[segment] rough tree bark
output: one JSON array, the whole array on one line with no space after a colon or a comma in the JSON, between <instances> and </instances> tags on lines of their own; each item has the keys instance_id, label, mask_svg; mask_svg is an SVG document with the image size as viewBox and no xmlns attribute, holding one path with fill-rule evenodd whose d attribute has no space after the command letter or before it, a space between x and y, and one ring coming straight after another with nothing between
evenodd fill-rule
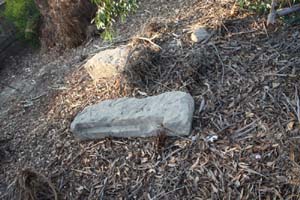
<instances>
[{"instance_id":1,"label":"rough tree bark","mask_svg":"<svg viewBox=\"0 0 300 200\"><path fill-rule=\"evenodd\" d=\"M96 11L96 7L88 0L35 0L42 17L42 23L40 27L40 38L42 47L47 48L57 47L60 48L71 48L79 45L86 39L87 35L86 31L88 26Z\"/></svg>"}]
</instances>

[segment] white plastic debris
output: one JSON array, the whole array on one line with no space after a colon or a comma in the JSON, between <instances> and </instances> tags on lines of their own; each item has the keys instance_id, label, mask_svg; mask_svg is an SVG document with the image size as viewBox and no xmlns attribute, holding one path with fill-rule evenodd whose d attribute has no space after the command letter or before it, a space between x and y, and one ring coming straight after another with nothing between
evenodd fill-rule
<instances>
[{"instance_id":1,"label":"white plastic debris","mask_svg":"<svg viewBox=\"0 0 300 200\"><path fill-rule=\"evenodd\" d=\"M210 135L206 137L205 140L207 142L211 142L211 143L216 141L217 139L218 141L218 135Z\"/></svg>"},{"instance_id":2,"label":"white plastic debris","mask_svg":"<svg viewBox=\"0 0 300 200\"><path fill-rule=\"evenodd\" d=\"M256 154L255 157L255 159L259 160L263 157L259 154Z\"/></svg>"}]
</instances>

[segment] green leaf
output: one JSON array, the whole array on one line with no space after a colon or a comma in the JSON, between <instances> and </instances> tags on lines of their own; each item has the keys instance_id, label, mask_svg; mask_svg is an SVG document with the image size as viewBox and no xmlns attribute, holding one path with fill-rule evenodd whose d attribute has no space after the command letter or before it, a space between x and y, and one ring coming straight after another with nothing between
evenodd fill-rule
<instances>
[{"instance_id":1,"label":"green leaf","mask_svg":"<svg viewBox=\"0 0 300 200\"><path fill-rule=\"evenodd\" d=\"M92 0L90 1L97 5L98 9L98 10L94 19L93 22L95 22L97 29L105 30L104 31L102 35L102 36L105 40L109 40L111 41L113 37L112 29L113 23L114 25L116 18L120 18L122 23L123 22L129 13L134 11L137 7L137 1L135 0Z\"/></svg>"}]
</instances>

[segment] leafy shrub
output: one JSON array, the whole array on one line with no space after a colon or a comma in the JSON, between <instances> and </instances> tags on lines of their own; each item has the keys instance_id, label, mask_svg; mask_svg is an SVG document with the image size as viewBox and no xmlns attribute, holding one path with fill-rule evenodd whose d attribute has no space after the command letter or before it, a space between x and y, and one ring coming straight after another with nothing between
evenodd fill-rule
<instances>
[{"instance_id":1,"label":"leafy shrub","mask_svg":"<svg viewBox=\"0 0 300 200\"><path fill-rule=\"evenodd\" d=\"M128 14L133 11L137 8L137 1L135 0L90 0L97 5L98 9L95 17L93 21L96 25L98 30L104 30L103 35L104 39L111 40L112 40L112 34L113 32L112 27L115 21L119 16L123 22L124 21Z\"/></svg>"},{"instance_id":2,"label":"leafy shrub","mask_svg":"<svg viewBox=\"0 0 300 200\"><path fill-rule=\"evenodd\" d=\"M6 0L6 3L4 13L5 17L12 22L15 26L18 32L18 36L21 38L26 40L32 43L32 44L36 44L38 41L38 36L37 32L38 28L38 23L40 14L38 10L34 1L35 0Z\"/></svg>"}]
</instances>

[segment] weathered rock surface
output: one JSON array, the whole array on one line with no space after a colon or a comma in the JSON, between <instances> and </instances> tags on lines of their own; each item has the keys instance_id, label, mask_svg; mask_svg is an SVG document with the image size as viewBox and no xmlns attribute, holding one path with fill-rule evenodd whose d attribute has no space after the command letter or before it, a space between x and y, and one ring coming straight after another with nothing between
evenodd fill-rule
<instances>
[{"instance_id":1,"label":"weathered rock surface","mask_svg":"<svg viewBox=\"0 0 300 200\"><path fill-rule=\"evenodd\" d=\"M198 43L196 42L201 42L209 38L210 36L209 32L207 31L205 27L201 26L196 28L195 28L192 33L191 35L191 39L192 41Z\"/></svg>"},{"instance_id":2,"label":"weathered rock surface","mask_svg":"<svg viewBox=\"0 0 300 200\"><path fill-rule=\"evenodd\" d=\"M157 135L161 130L165 130L168 135L177 135L184 136L190 134L194 108L194 101L191 95L187 93L176 91L178 92L169 92L156 96L148 97L143 99L131 98L123 98L115 100L107 100L95 105L86 107L82 112L77 115L71 125L71 130L79 139L83 140L98 139L111 136L112 137L144 137Z\"/></svg>"},{"instance_id":3,"label":"weathered rock surface","mask_svg":"<svg viewBox=\"0 0 300 200\"><path fill-rule=\"evenodd\" d=\"M126 46L121 46L114 49L110 49L102 51L98 53L89 60L87 62L84 67L87 71L94 81L96 81L102 78L109 78L117 75L123 71L124 71L125 66L130 52L130 47Z\"/></svg>"}]
</instances>

